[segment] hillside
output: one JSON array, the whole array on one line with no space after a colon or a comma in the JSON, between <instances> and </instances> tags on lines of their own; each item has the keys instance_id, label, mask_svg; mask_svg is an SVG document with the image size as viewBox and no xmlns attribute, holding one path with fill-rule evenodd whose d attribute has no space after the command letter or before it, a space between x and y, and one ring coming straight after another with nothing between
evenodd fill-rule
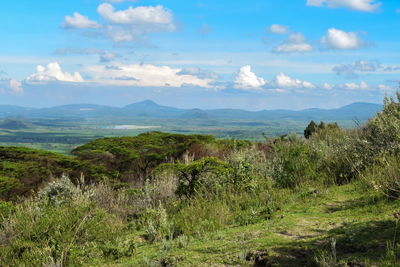
<instances>
[{"instance_id":1,"label":"hillside","mask_svg":"<svg viewBox=\"0 0 400 267\"><path fill-rule=\"evenodd\" d=\"M347 266L399 266L400 246L398 231L400 215L400 139L397 133L400 128L400 93L397 101L389 98L381 111L365 125L357 129L343 130L335 124L320 124L308 132L306 138L293 134L259 142L235 140L221 140L205 135L186 135L157 132L145 133L134 137L100 138L75 149L72 156L64 156L43 151L11 147L0 147L0 266L39 266L51 264L59 266Z\"/></svg>"}]
</instances>

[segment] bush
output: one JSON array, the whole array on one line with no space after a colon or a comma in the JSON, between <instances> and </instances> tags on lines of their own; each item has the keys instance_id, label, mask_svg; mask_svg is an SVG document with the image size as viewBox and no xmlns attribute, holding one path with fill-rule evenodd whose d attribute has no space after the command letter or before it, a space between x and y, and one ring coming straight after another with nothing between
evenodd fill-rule
<instances>
[{"instance_id":1,"label":"bush","mask_svg":"<svg viewBox=\"0 0 400 267\"><path fill-rule=\"evenodd\" d=\"M168 216L166 211L160 202L159 206L155 208L147 208L140 218L140 224L142 228L145 232L145 238L151 242L155 242L170 238L172 238L171 225L168 220Z\"/></svg>"},{"instance_id":2,"label":"bush","mask_svg":"<svg viewBox=\"0 0 400 267\"><path fill-rule=\"evenodd\" d=\"M222 161L212 157L207 157L197 161L195 161L188 164L180 163L166 164L160 165L156 172L171 170L178 176L178 183L176 193L180 197L184 196L189 197L193 196L196 192L202 189L207 191L210 190L214 192L218 191L227 182L226 178L232 170L228 164Z\"/></svg>"},{"instance_id":3,"label":"bush","mask_svg":"<svg viewBox=\"0 0 400 267\"><path fill-rule=\"evenodd\" d=\"M108 213L97 206L94 202L90 200L91 192L83 192L64 177L60 180L52 183L42 190L37 199L27 200L13 208L13 212L1 223L0 240L0 265L11 266L23 266L28 264L32 266L53 265L68 265L77 266L89 263L94 263L98 260L108 257L111 244L117 247L116 238L123 237L124 229L123 223L118 217Z\"/></svg>"},{"instance_id":4,"label":"bush","mask_svg":"<svg viewBox=\"0 0 400 267\"><path fill-rule=\"evenodd\" d=\"M39 201L44 205L51 205L58 206L66 202L70 202L74 197L78 197L82 194L82 190L79 187L75 186L67 176L63 175L60 179L49 183L46 187L39 191L38 196Z\"/></svg>"},{"instance_id":5,"label":"bush","mask_svg":"<svg viewBox=\"0 0 400 267\"><path fill-rule=\"evenodd\" d=\"M363 174L364 181L370 185L375 190L386 196L390 198L400 198L400 158L397 156L382 156L379 160L379 162L366 169L366 170Z\"/></svg>"},{"instance_id":6,"label":"bush","mask_svg":"<svg viewBox=\"0 0 400 267\"><path fill-rule=\"evenodd\" d=\"M319 167L321 158L323 153L315 148L309 143L307 143L297 138L292 138L288 141L277 141L274 146L273 158L272 159L270 171L276 186L282 188L289 188L294 189L320 179Z\"/></svg>"}]
</instances>

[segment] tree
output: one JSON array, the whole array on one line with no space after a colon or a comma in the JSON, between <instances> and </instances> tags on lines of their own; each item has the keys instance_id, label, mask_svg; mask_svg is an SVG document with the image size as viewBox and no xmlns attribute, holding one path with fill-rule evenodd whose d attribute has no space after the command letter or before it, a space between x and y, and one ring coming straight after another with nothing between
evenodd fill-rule
<instances>
[{"instance_id":1,"label":"tree","mask_svg":"<svg viewBox=\"0 0 400 267\"><path fill-rule=\"evenodd\" d=\"M155 170L159 172L168 169L173 171L177 175L178 179L178 186L176 192L177 196L184 196L189 197L195 194L198 189L203 186L208 187L207 190L213 190L217 186L224 183L224 177L227 177L232 172L232 168L225 162L213 157L207 157L197 161L195 161L188 164L180 163L170 163L162 164Z\"/></svg>"},{"instance_id":2,"label":"tree","mask_svg":"<svg viewBox=\"0 0 400 267\"><path fill-rule=\"evenodd\" d=\"M307 140L308 139L317 131L318 127L316 123L312 120L309 124L304 131L304 136Z\"/></svg>"}]
</instances>

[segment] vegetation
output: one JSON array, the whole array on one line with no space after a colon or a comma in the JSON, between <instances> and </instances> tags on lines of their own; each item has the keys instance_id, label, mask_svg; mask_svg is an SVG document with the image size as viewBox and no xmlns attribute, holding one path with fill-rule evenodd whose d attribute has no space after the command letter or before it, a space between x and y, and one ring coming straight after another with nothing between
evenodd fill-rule
<instances>
[{"instance_id":1,"label":"vegetation","mask_svg":"<svg viewBox=\"0 0 400 267\"><path fill-rule=\"evenodd\" d=\"M40 265L63 266L99 265L146 266L208 266L212 265L267 266L398 266L400 253L398 233L400 184L399 158L400 146L400 102L394 99L385 99L384 110L360 128L349 130L340 129L336 124L310 123L304 133L308 135L302 138L295 134L258 143L234 140L221 140L202 135L185 135L154 132L131 137L97 139L75 149L72 157L23 148L1 148L0 191L0 265L9 266Z\"/></svg>"}]
</instances>

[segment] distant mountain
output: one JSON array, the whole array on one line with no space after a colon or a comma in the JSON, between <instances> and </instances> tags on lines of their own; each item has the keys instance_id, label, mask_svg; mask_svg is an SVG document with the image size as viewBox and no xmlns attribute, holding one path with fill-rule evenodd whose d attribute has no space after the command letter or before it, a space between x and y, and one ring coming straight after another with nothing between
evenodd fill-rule
<instances>
[{"instance_id":1,"label":"distant mountain","mask_svg":"<svg viewBox=\"0 0 400 267\"><path fill-rule=\"evenodd\" d=\"M182 109L160 105L150 100L140 102L128 105L122 108L89 104L80 104L59 106L48 108L35 109L13 106L0 106L0 117L13 117L17 116L29 118L73 119L101 118L106 117L130 117L151 118L186 119L205 120L209 119L265 121L274 120L299 120L303 121L314 120L318 121L320 120L333 121L346 120L365 121L375 115L378 111L382 110L382 105L369 103L355 103L336 109L320 109L316 108L297 111L287 110L264 110L255 112L237 109L216 109L212 110L190 109Z\"/></svg>"},{"instance_id":2,"label":"distant mountain","mask_svg":"<svg viewBox=\"0 0 400 267\"><path fill-rule=\"evenodd\" d=\"M5 120L0 122L0 129L15 130L27 129L31 127L32 127L32 125L23 121L14 119L7 119Z\"/></svg>"},{"instance_id":3,"label":"distant mountain","mask_svg":"<svg viewBox=\"0 0 400 267\"><path fill-rule=\"evenodd\" d=\"M0 117L14 116L28 111L32 110L32 108L28 108L24 107L9 105L0 105Z\"/></svg>"},{"instance_id":4,"label":"distant mountain","mask_svg":"<svg viewBox=\"0 0 400 267\"><path fill-rule=\"evenodd\" d=\"M128 105L122 108L123 113L126 115L146 117L163 118L175 118L185 112L186 111L181 109L165 106L159 105L156 103L150 100L146 100L144 101Z\"/></svg>"},{"instance_id":5,"label":"distant mountain","mask_svg":"<svg viewBox=\"0 0 400 267\"><path fill-rule=\"evenodd\" d=\"M211 114L210 114L206 111L199 109L191 109L193 110L189 110L183 113L180 117L186 119L209 119L215 117Z\"/></svg>"}]
</instances>

